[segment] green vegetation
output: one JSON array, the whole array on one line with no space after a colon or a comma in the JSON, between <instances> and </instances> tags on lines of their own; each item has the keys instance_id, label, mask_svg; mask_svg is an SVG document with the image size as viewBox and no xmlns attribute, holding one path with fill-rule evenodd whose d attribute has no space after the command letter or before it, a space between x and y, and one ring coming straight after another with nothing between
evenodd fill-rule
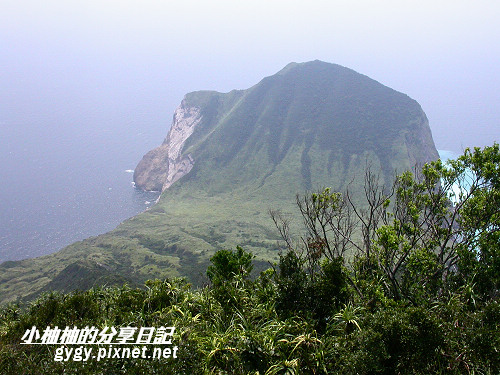
<instances>
[{"instance_id":1,"label":"green vegetation","mask_svg":"<svg viewBox=\"0 0 500 375\"><path fill-rule=\"evenodd\" d=\"M124 222L111 232L73 244L54 254L39 258L0 264L0 303L35 296L47 289L67 292L71 288L82 288L81 284L66 284L58 281L71 280L72 274L79 280L87 280L87 287L102 285L122 285L124 278L133 286L143 285L146 280L157 278L187 277L194 284L203 285L210 257L219 249L240 246L256 255L255 271L262 271L262 265L279 261L278 237L268 213L270 208L291 211L290 217L298 219L299 214L293 209L295 193L321 186L329 186L340 192L350 184L353 198L361 202L363 195L363 171L368 160L384 183L390 183L396 173L438 158L425 114L416 101L367 77L341 66L316 61L302 64L291 64L280 72L263 80L249 89L222 93L203 91L186 94L185 105L199 108L203 118L186 142L182 153L191 155L194 161L193 169L163 193L159 202L149 210ZM292 228L296 234L300 227L300 221L295 219Z\"/></svg>"},{"instance_id":2,"label":"green vegetation","mask_svg":"<svg viewBox=\"0 0 500 375\"><path fill-rule=\"evenodd\" d=\"M367 169L364 187L366 204L356 203L348 189L341 194L328 189L296 198L305 233L296 237L287 217L275 211L273 217L284 247L275 265L251 279L253 254L239 247L234 250L219 250L211 257L207 272L211 284L194 290L185 279L174 278L148 281L143 289L127 287L97 288L67 294L47 293L23 308L11 303L0 310L0 372L6 374L109 374L403 374L498 374L500 370L500 267L500 146L496 144L482 149L467 150L459 159L444 164L440 161L432 162L414 173L406 172L398 176L389 188ZM33 326L40 327L143 327L176 326L173 342L178 346L177 359L111 359L80 361L54 361L55 345L20 345L21 337ZM158 252L163 247L154 242Z\"/></svg>"}]
</instances>

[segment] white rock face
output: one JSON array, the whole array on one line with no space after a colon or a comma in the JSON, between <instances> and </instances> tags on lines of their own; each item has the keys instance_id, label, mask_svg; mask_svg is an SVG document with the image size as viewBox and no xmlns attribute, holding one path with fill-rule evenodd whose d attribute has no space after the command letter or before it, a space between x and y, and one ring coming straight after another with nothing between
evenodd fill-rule
<instances>
[{"instance_id":1,"label":"white rock face","mask_svg":"<svg viewBox=\"0 0 500 375\"><path fill-rule=\"evenodd\" d=\"M168 160L168 168L166 178L162 190L169 188L172 184L185 175L192 169L194 162L190 155L182 156L183 147L187 139L190 137L201 120L201 116L199 108L191 107L184 107L184 100L174 113L174 118L172 126L164 143L168 144L168 150L167 154Z\"/></svg>"},{"instance_id":2,"label":"white rock face","mask_svg":"<svg viewBox=\"0 0 500 375\"><path fill-rule=\"evenodd\" d=\"M171 185L191 171L194 161L191 155L183 155L182 152L186 141L193 133L196 127L200 122L202 118L199 107L188 107L183 99L180 106L175 111L172 125L163 144L146 154L135 169L134 176L134 181L136 186L144 190L155 191L168 189Z\"/></svg>"}]
</instances>

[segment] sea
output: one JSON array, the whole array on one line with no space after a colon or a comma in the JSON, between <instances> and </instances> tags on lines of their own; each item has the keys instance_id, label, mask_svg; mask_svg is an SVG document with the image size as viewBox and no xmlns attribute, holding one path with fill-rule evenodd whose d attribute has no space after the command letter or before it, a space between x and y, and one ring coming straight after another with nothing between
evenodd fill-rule
<instances>
[{"instance_id":1,"label":"sea","mask_svg":"<svg viewBox=\"0 0 500 375\"><path fill-rule=\"evenodd\" d=\"M128 122L125 116L120 124L95 123L90 119L83 118L61 124L53 124L45 118L40 119L24 117L22 121L0 121L0 263L9 260L18 260L50 254L74 242L112 230L121 222L145 210L153 204L160 193L142 192L133 186L133 170L143 155L154 146L160 144L168 129L163 126L152 129L152 125Z\"/></svg>"}]
</instances>

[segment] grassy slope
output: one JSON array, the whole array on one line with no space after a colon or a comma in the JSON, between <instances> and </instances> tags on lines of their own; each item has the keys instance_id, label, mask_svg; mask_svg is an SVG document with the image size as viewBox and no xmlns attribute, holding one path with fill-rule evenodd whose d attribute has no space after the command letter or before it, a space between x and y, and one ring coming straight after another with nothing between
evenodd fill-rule
<instances>
[{"instance_id":1,"label":"grassy slope","mask_svg":"<svg viewBox=\"0 0 500 375\"><path fill-rule=\"evenodd\" d=\"M250 89L222 94L214 92L199 92L188 94L185 101L202 109L203 121L186 143L184 151L194 156L195 166L190 173L164 193L159 203L150 210L126 221L111 232L73 244L52 255L18 262L6 262L0 266L0 301L37 293L48 288L69 289L64 283L83 288L96 283L139 283L150 278L173 276L187 276L195 282L202 282L208 259L215 250L240 245L255 253L263 266L277 257L277 235L268 214L269 208L279 208L293 213L295 194L328 185L340 191L350 180L359 181L367 160L376 168L381 168L385 180L389 181L394 171L408 168L414 160L438 157L424 115L418 103L403 95L353 71L335 65L315 62L306 64L291 64L274 76L266 78Z\"/></svg>"}]
</instances>

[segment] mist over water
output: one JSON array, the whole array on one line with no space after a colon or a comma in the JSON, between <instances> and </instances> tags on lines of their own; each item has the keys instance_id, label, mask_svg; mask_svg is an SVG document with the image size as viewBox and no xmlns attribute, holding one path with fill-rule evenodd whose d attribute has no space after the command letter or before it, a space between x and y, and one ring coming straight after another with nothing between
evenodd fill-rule
<instances>
[{"instance_id":1,"label":"mist over water","mask_svg":"<svg viewBox=\"0 0 500 375\"><path fill-rule=\"evenodd\" d=\"M69 126L65 124L55 124L46 118L33 118L26 122L20 120L2 121L0 128L1 149L0 156L0 261L25 259L52 253L73 242L111 230L124 220L146 209L156 200L158 194L139 191L132 186L133 170L144 153L161 140L159 134L138 132L139 125L119 121L113 124L87 122L83 115L80 123Z\"/></svg>"}]
</instances>

